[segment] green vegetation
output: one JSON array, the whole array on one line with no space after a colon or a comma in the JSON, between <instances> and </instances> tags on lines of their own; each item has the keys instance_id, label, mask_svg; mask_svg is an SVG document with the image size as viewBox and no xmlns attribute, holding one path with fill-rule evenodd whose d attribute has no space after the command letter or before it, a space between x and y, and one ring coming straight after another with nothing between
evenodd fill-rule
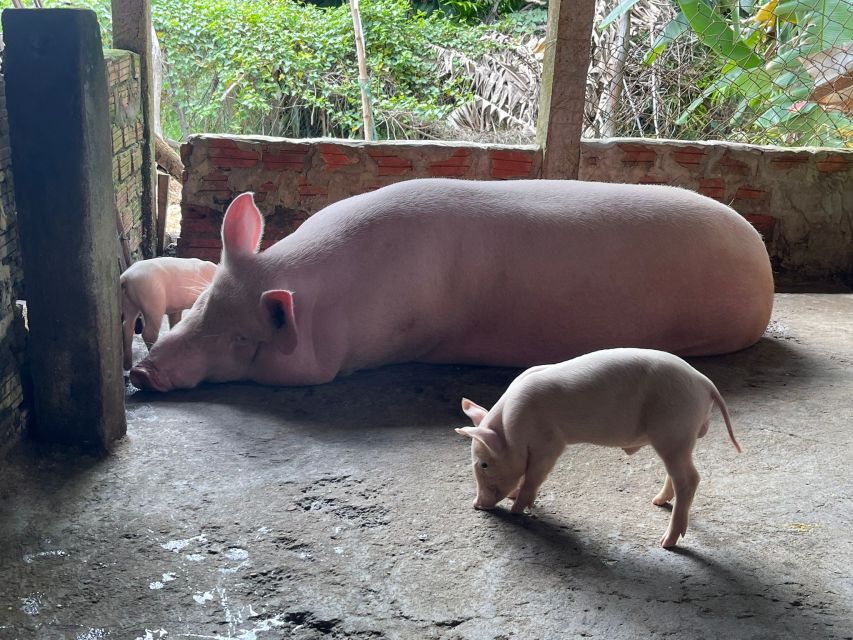
<instances>
[{"instance_id":1,"label":"green vegetation","mask_svg":"<svg viewBox=\"0 0 853 640\"><path fill-rule=\"evenodd\" d=\"M756 143L853 147L853 122L849 100L845 106L821 78L829 55L853 61L853 0L599 0L587 88L584 136L634 136L688 139L720 139ZM180 139L193 132L221 132L296 137L362 137L361 104L351 15L348 0L152 0L154 22L163 54L162 122L166 137ZM435 138L514 142L532 142L536 120L547 9L539 0L361 0L371 103L378 138ZM74 0L96 11L109 44L110 0ZM44 0L47 6L63 6L67 0Z\"/></svg>"},{"instance_id":2,"label":"green vegetation","mask_svg":"<svg viewBox=\"0 0 853 640\"><path fill-rule=\"evenodd\" d=\"M812 146L853 146L853 113L831 97L822 104L817 101L830 92L823 80L833 78L831 58L853 60L853 0L769 0L762 4L753 0L672 0L676 15L660 28L656 39L644 54L645 65L655 65L672 45L691 40L700 46L689 59L703 62L703 76L696 82L701 91L691 102L682 105L673 123L684 131L700 131L712 125L716 137L753 143ZM646 0L625 0L599 23L600 30Z\"/></svg>"}]
</instances>

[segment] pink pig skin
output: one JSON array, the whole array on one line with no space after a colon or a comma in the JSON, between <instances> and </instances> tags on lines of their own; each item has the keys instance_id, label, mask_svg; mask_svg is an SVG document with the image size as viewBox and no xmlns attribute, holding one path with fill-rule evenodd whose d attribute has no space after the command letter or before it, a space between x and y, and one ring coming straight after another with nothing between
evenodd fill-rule
<instances>
[{"instance_id":1,"label":"pink pig skin","mask_svg":"<svg viewBox=\"0 0 853 640\"><path fill-rule=\"evenodd\" d=\"M760 338L769 320L774 292L769 259L760 236L741 216L723 204L680 188L569 181L476 181L427 179L402 182L334 203L309 218L298 230L261 253L256 253L264 223L249 193L235 198L222 221L223 254L213 283L175 329L163 337L131 374L135 385L158 390L193 387L202 381L251 380L272 386L326 383L339 374L395 362L410 361L521 366L560 360L600 348L623 346L658 348L684 355L719 354L746 348Z\"/></svg>"},{"instance_id":2,"label":"pink pig skin","mask_svg":"<svg viewBox=\"0 0 853 640\"><path fill-rule=\"evenodd\" d=\"M182 311L191 307L203 289L211 283L216 269L216 264L208 261L167 257L159 257L134 263L121 274L124 359L124 369L130 369L132 362L132 339L136 320L141 314L144 320L143 337L149 349L156 342L164 315L168 315L170 327L174 327L180 319Z\"/></svg>"},{"instance_id":3,"label":"pink pig skin","mask_svg":"<svg viewBox=\"0 0 853 640\"><path fill-rule=\"evenodd\" d=\"M532 506L539 488L568 444L586 443L623 448L629 455L650 444L662 458L667 472L664 487L652 502L658 506L676 498L669 526L659 543L670 548L686 533L689 510L700 478L691 460L696 440L706 434L713 405L719 406L731 439L739 453L741 449L734 436L725 403L712 382L681 359L669 353L648 349L620 348L593 352L566 362L530 368L516 378L490 411L464 398L462 408L475 424L455 431L472 439L472 461L477 487L474 508L491 509L507 496L514 498L513 513Z\"/></svg>"}]
</instances>

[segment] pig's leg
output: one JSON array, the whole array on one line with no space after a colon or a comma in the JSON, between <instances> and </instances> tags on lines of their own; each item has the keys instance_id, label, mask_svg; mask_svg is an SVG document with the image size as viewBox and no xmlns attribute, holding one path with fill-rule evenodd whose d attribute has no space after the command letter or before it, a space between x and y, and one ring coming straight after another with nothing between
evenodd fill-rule
<instances>
[{"instance_id":1,"label":"pig's leg","mask_svg":"<svg viewBox=\"0 0 853 640\"><path fill-rule=\"evenodd\" d=\"M511 509L511 513L523 513L524 509L533 506L536 496L541 485L545 480L550 472L553 468L559 455L546 458L533 463L529 463L520 485L517 489L517 495L514 503Z\"/></svg>"},{"instance_id":2,"label":"pig's leg","mask_svg":"<svg viewBox=\"0 0 853 640\"><path fill-rule=\"evenodd\" d=\"M169 325L170 329L174 327L181 319L182 311L178 311L173 313L169 313L168 316Z\"/></svg>"},{"instance_id":3,"label":"pig's leg","mask_svg":"<svg viewBox=\"0 0 853 640\"><path fill-rule=\"evenodd\" d=\"M123 346L123 368L128 371L132 366L132 346L135 326L139 313L139 309L128 299L127 295L123 291L122 308L122 324Z\"/></svg>"},{"instance_id":4,"label":"pig's leg","mask_svg":"<svg viewBox=\"0 0 853 640\"><path fill-rule=\"evenodd\" d=\"M512 500L516 500L523 484L525 476L523 474L518 482L517 486L506 496Z\"/></svg>"},{"instance_id":5,"label":"pig's leg","mask_svg":"<svg viewBox=\"0 0 853 640\"><path fill-rule=\"evenodd\" d=\"M700 478L698 473L692 461L692 447L669 451L661 455L672 483L675 496L675 503L668 528L660 542L662 547L672 547L676 545L679 539L686 534L690 507Z\"/></svg>"},{"instance_id":6,"label":"pig's leg","mask_svg":"<svg viewBox=\"0 0 853 640\"><path fill-rule=\"evenodd\" d=\"M670 501L675 495L671 478L667 473L663 487L661 490L653 500L654 505L661 506Z\"/></svg>"},{"instance_id":7,"label":"pig's leg","mask_svg":"<svg viewBox=\"0 0 853 640\"><path fill-rule=\"evenodd\" d=\"M143 312L144 324L142 335L144 341L149 350L157 340L162 322L163 316Z\"/></svg>"},{"instance_id":8,"label":"pig's leg","mask_svg":"<svg viewBox=\"0 0 853 640\"><path fill-rule=\"evenodd\" d=\"M134 326L136 321L136 317L132 317L125 315L122 326L123 342L123 368L128 371L132 366L132 344L134 332Z\"/></svg>"}]
</instances>

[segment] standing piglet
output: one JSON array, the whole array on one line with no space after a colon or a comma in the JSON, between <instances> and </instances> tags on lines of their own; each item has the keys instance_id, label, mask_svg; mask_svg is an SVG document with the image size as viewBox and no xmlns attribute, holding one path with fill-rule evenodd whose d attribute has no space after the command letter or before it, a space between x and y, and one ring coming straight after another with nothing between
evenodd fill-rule
<instances>
[{"instance_id":1,"label":"standing piglet","mask_svg":"<svg viewBox=\"0 0 853 640\"><path fill-rule=\"evenodd\" d=\"M128 370L132 365L132 339L136 320L141 315L144 321L142 336L149 349L156 342L164 315L168 315L170 328L180 320L181 312L191 307L201 292L212 282L216 269L216 263L192 258L159 257L134 263L122 273L120 279L122 294L122 322L124 353L123 367Z\"/></svg>"},{"instance_id":2,"label":"standing piglet","mask_svg":"<svg viewBox=\"0 0 853 640\"><path fill-rule=\"evenodd\" d=\"M459 434L472 438L472 455L477 491L474 508L491 509L507 495L515 500L511 512L520 512L533 505L538 489L567 445L581 442L622 448L630 455L649 443L663 460L667 473L665 484L652 503L662 506L675 496L676 500L669 525L659 544L671 548L687 530L688 514L700 477L691 460L696 439L705 435L714 403L720 408L730 437L739 453L740 447L734 437L725 404L714 383L675 355L653 349L618 348L593 352L562 363L532 367L517 377L490 411L464 398L461 406L476 426L456 429Z\"/></svg>"}]
</instances>

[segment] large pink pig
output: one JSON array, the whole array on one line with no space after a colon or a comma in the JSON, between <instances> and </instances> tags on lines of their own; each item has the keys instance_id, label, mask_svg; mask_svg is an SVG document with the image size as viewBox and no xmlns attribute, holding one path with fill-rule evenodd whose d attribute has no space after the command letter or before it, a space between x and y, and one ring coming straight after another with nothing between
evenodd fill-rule
<instances>
[{"instance_id":1,"label":"large pink pig","mask_svg":"<svg viewBox=\"0 0 853 640\"><path fill-rule=\"evenodd\" d=\"M619 346L656 348L682 355L720 354L746 348L761 336L771 315L773 283L768 256L760 236L740 215L721 203L679 188L570 181L476 181L424 179L399 183L334 203L309 218L298 230L262 253L257 253L264 222L249 193L238 196L229 207L222 224L223 255L214 280L177 327L161 339L130 374L135 385L162 391L192 387L203 381L251 380L270 385L318 384L359 369L405 361L523 366L560 360L598 349Z\"/></svg>"}]
</instances>

